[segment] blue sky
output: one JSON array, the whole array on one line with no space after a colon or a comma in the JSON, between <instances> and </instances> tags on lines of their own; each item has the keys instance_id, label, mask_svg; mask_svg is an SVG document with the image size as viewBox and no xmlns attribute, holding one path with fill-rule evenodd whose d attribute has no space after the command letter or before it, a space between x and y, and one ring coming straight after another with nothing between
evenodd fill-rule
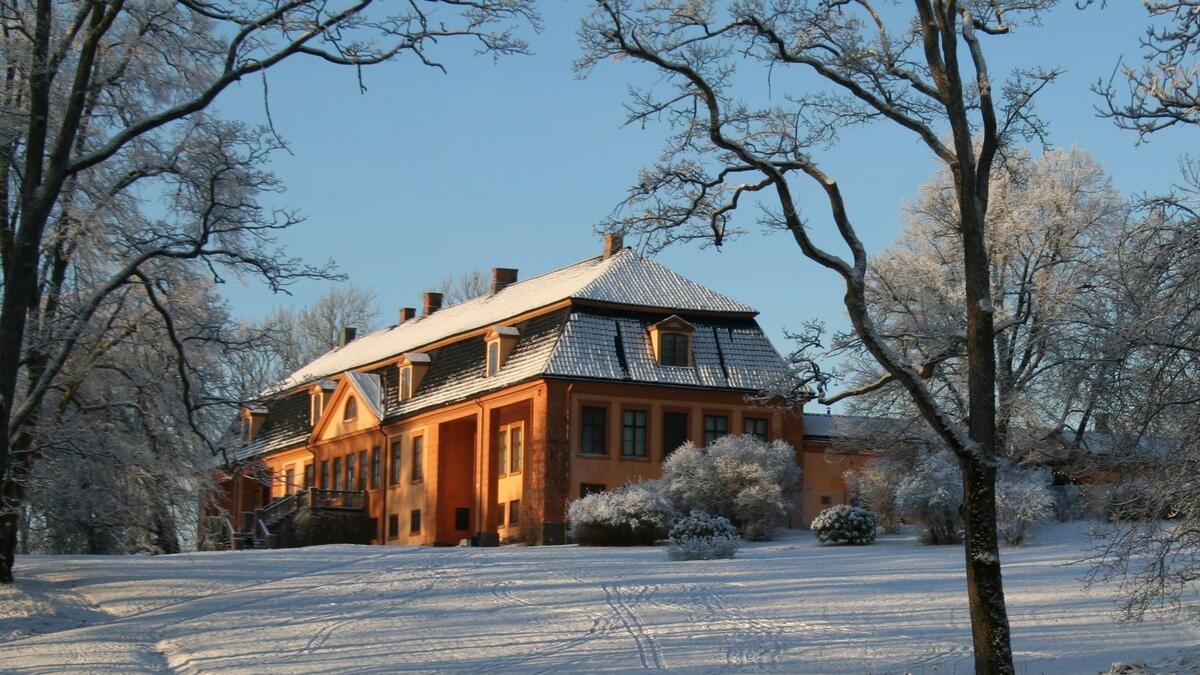
<instances>
[{"instance_id":1,"label":"blue sky","mask_svg":"<svg viewBox=\"0 0 1200 675\"><path fill-rule=\"evenodd\" d=\"M293 153L278 153L272 166L289 189L273 202L302 212L308 220L280 238L290 254L315 262L333 259L352 283L376 289L386 325L401 306L418 306L421 289L451 274L478 268L517 267L524 278L600 253L601 244L593 229L620 200L642 166L656 159L666 129L622 127L627 83L652 81L649 68L628 61L605 64L581 81L571 69L579 51L575 32L589 2L541 2L545 31L525 33L535 54L501 59L474 56L466 45L447 45L435 53L448 68L446 75L407 58L365 71L366 94L360 94L354 72L309 60L288 61L268 75L272 119ZM1192 145L1186 132L1170 132L1139 146L1135 135L1095 116L1089 85L1111 73L1118 57L1140 60L1137 40L1147 22L1140 1L1120 0L1105 10L1077 11L1069 1L1044 19L1042 27L1023 27L1014 35L985 41L994 78L1014 67L1039 65L1066 68L1066 74L1039 98L1039 111L1051 124L1051 142L1058 147L1078 146L1095 154L1124 193L1159 189L1176 179L1178 155ZM751 209L739 221L750 233L719 250L680 245L661 254L658 259L688 277L760 309L760 322L783 351L782 329L815 317L838 329L846 325L838 278L804 259L787 234L759 232ZM901 230L900 205L936 169L927 152L910 134L882 126L847 131L837 146L817 156L846 193L852 218L872 251L888 246ZM293 297L274 295L260 285L230 283L225 291L237 316L255 319L279 304L303 304L328 288L315 282L296 285ZM264 121L262 80L250 79L223 95L217 105L228 115L254 122ZM801 206L819 240L833 244L828 216L811 191L804 191ZM771 82L777 96L788 87L786 78Z\"/></svg>"}]
</instances>

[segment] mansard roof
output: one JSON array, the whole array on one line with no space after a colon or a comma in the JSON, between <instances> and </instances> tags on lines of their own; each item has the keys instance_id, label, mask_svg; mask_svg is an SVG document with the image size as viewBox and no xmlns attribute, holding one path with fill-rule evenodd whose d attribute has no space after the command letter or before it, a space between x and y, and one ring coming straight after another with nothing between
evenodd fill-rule
<instances>
[{"instance_id":1,"label":"mansard roof","mask_svg":"<svg viewBox=\"0 0 1200 675\"><path fill-rule=\"evenodd\" d=\"M361 367L464 333L502 323L506 320L566 300L577 300L585 303L666 311L672 313L726 314L749 318L758 313L754 309L685 278L653 260L642 256L629 249L624 249L607 258L596 257L507 286L498 292L477 298L369 334L328 352L284 379L273 391L281 391L302 383Z\"/></svg>"}]
</instances>

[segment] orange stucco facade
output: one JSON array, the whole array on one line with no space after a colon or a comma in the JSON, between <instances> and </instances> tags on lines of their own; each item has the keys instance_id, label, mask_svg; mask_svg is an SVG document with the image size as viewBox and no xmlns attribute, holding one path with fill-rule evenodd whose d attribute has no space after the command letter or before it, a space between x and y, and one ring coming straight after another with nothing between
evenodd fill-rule
<instances>
[{"instance_id":1,"label":"orange stucco facade","mask_svg":"<svg viewBox=\"0 0 1200 675\"><path fill-rule=\"evenodd\" d=\"M454 545L465 539L482 544L511 542L552 543L563 540L567 504L588 489L612 489L633 481L658 478L670 448L664 422L670 413L677 422L686 418L685 439L703 445L706 418L723 418L729 434L746 430L748 420L764 422L768 440L782 439L795 447L803 476L791 525L804 528L821 509L850 500L841 474L862 464L862 459L828 452L829 441L805 441L802 415L776 407L751 404L742 393L655 386L540 379L384 426L360 401L354 419L343 419L346 404L355 394L351 387L340 386L327 403L330 414L314 429L307 445L266 456L262 461L272 478L269 499L308 487L366 492L366 511L375 524L375 544ZM578 420L584 408L605 410L605 453L584 452ZM645 456L630 456L622 452L622 418L625 411L645 412ZM246 481L230 511L245 510L264 505L253 480Z\"/></svg>"}]
</instances>

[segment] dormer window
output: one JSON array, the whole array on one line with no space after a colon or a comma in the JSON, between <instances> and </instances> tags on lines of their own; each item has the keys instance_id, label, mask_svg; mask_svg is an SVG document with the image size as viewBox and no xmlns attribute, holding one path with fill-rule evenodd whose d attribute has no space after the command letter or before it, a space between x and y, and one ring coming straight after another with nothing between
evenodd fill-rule
<instances>
[{"instance_id":1,"label":"dormer window","mask_svg":"<svg viewBox=\"0 0 1200 675\"><path fill-rule=\"evenodd\" d=\"M357 405L355 397L349 397L345 405L343 412L343 421L349 421L355 419L357 412Z\"/></svg>"},{"instance_id":2,"label":"dormer window","mask_svg":"<svg viewBox=\"0 0 1200 675\"><path fill-rule=\"evenodd\" d=\"M326 407L330 400L333 392L338 384L332 380L325 379L311 386L309 390L310 400L310 424L316 427Z\"/></svg>"},{"instance_id":3,"label":"dormer window","mask_svg":"<svg viewBox=\"0 0 1200 675\"><path fill-rule=\"evenodd\" d=\"M689 366L689 355L690 337L682 333L668 332L660 335L660 352L659 359L661 364L667 366Z\"/></svg>"},{"instance_id":4,"label":"dormer window","mask_svg":"<svg viewBox=\"0 0 1200 675\"><path fill-rule=\"evenodd\" d=\"M487 345L485 375L490 378L497 375L515 346L520 334L518 328L506 326L492 326L485 335L485 340Z\"/></svg>"},{"instance_id":5,"label":"dormer window","mask_svg":"<svg viewBox=\"0 0 1200 675\"><path fill-rule=\"evenodd\" d=\"M500 343L498 340L493 342L488 343L487 350L487 376L492 377L497 374L500 366Z\"/></svg>"},{"instance_id":6,"label":"dormer window","mask_svg":"<svg viewBox=\"0 0 1200 675\"><path fill-rule=\"evenodd\" d=\"M412 391L412 366L405 366L400 369L399 384L399 393L398 391L399 400L403 401L411 399Z\"/></svg>"},{"instance_id":7,"label":"dormer window","mask_svg":"<svg viewBox=\"0 0 1200 675\"><path fill-rule=\"evenodd\" d=\"M397 364L398 373L397 399L401 402L411 400L415 392L419 389L422 378L429 368L431 360L428 354L416 352L410 352L403 355Z\"/></svg>"},{"instance_id":8,"label":"dormer window","mask_svg":"<svg viewBox=\"0 0 1200 675\"><path fill-rule=\"evenodd\" d=\"M694 326L681 318L674 315L650 327L650 333L652 346L655 357L659 364L663 366L680 367L688 367L692 365L692 341Z\"/></svg>"}]
</instances>

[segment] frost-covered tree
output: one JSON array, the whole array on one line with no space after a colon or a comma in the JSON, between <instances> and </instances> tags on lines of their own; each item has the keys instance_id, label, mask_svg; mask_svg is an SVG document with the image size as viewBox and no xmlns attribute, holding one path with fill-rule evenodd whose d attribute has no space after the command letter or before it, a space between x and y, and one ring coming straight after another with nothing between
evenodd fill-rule
<instances>
[{"instance_id":1,"label":"frost-covered tree","mask_svg":"<svg viewBox=\"0 0 1200 675\"><path fill-rule=\"evenodd\" d=\"M1200 0L1144 0L1143 4L1151 23L1141 40L1143 60L1140 66L1125 64L1111 79L1099 81L1093 89L1104 99L1100 114L1111 119L1120 127L1137 131L1142 137L1179 124L1189 125L1200 123L1200 82L1196 76L1200 61ZM1106 0L1081 0L1080 5L1107 4ZM1118 75L1123 76L1124 88L1120 86Z\"/></svg>"},{"instance_id":2,"label":"frost-covered tree","mask_svg":"<svg viewBox=\"0 0 1200 675\"><path fill-rule=\"evenodd\" d=\"M147 296L130 289L99 309L103 322L79 340L54 389L47 395L38 426L32 432L36 460L29 463L24 489L22 549L26 552L77 553L179 552L189 541L196 515L213 493L215 458L194 429L217 434L227 416L224 356L242 348L230 337L232 326L211 281L187 264L174 271L157 270L156 278L170 278L171 325L167 324ZM189 343L186 363L181 362L172 340ZM187 369L187 378L166 376ZM181 382L194 389L185 395Z\"/></svg>"},{"instance_id":3,"label":"frost-covered tree","mask_svg":"<svg viewBox=\"0 0 1200 675\"><path fill-rule=\"evenodd\" d=\"M34 456L38 420L80 336L89 331L109 298L131 285L150 299L166 325L173 308L169 292L154 275L161 261L198 260L214 280L228 274L255 275L277 290L296 277L327 274L283 257L272 242L274 233L296 221L294 214L264 209L255 196L278 185L259 167L278 141L273 132L224 121L206 111L222 91L245 78L263 78L276 65L297 56L359 68L407 55L437 67L431 48L442 40L460 37L496 54L523 51L525 45L513 35L514 21L537 20L527 0L440 1L386 5L382 2L130 0L34 0L4 4L0 43L4 76L0 89L0 264L4 270L0 321L0 583L11 582L24 480ZM64 313L57 294L64 285L89 289L89 295ZM92 256L99 263L85 280L74 278L76 261ZM171 344L184 360L187 344Z\"/></svg>"},{"instance_id":4,"label":"frost-covered tree","mask_svg":"<svg viewBox=\"0 0 1200 675\"><path fill-rule=\"evenodd\" d=\"M883 371L878 387L896 381L932 430L958 459L964 484L965 564L977 671L1013 672L995 523L996 459L1000 453L996 425L995 321L986 223L997 159L1021 139L1039 138L1046 131L1030 106L1039 91L1057 76L1055 71L1036 69L1013 72L1003 83L992 79L984 47L1056 3L1052 0L914 0L909 3L879 3L872 0L741 0L727 4L708 0L599 0L580 32L585 53L578 66L585 71L608 61L634 62L652 67L660 77L632 94L630 122L667 121L675 132L658 161L645 171L608 227L644 234L651 246L697 239L720 245L737 229L731 221L740 206L755 202L766 207L765 225L789 233L804 256L838 275L846 287L844 301L855 332ZM964 330L960 344L966 358L965 416L946 408L925 379L929 362L913 362L896 351L868 311L868 255L854 225L853 209L835 177L824 170L820 152L853 128L876 121L910 134L952 177L949 194L957 209L957 246L961 251ZM801 210L802 184L813 187L846 254L818 245Z\"/></svg>"},{"instance_id":5,"label":"frost-covered tree","mask_svg":"<svg viewBox=\"0 0 1200 675\"><path fill-rule=\"evenodd\" d=\"M896 508L904 517L920 521L923 527L923 540L927 543L937 545L960 543L963 526L960 510L963 498L963 486L961 477L956 465L948 454L943 452L931 452L915 465L910 472L900 478L896 488Z\"/></svg>"},{"instance_id":6,"label":"frost-covered tree","mask_svg":"<svg viewBox=\"0 0 1200 675\"><path fill-rule=\"evenodd\" d=\"M1104 393L1108 363L1099 352L1112 342L1111 332L1094 321L1098 296L1094 291L1114 237L1124 230L1131 206L1117 194L1101 167L1087 153L1074 149L1051 151L1034 159L1016 151L995 171L987 220L987 249L992 268L990 297L996 321L995 327L997 448L1005 455L1036 459L1039 451L1058 444L1059 430L1087 425L1090 409ZM875 257L867 274L868 309L881 332L896 352L912 362L926 364L926 380L943 407L962 420L968 413L966 326L962 255L957 226L957 207L950 197L951 176L943 172L921 187L917 197L905 206L909 224L896 245ZM857 412L904 418L919 417L910 397L894 380L880 384L887 376L855 334L835 335L831 352L848 358L845 369L853 387L871 389L850 403Z\"/></svg>"},{"instance_id":7,"label":"frost-covered tree","mask_svg":"<svg viewBox=\"0 0 1200 675\"><path fill-rule=\"evenodd\" d=\"M886 533L894 533L899 531L901 516L896 504L896 487L909 467L907 463L891 458L884 457L870 460L859 469L846 472L844 476L847 487L856 503L867 508L876 514L878 527Z\"/></svg>"}]
</instances>

